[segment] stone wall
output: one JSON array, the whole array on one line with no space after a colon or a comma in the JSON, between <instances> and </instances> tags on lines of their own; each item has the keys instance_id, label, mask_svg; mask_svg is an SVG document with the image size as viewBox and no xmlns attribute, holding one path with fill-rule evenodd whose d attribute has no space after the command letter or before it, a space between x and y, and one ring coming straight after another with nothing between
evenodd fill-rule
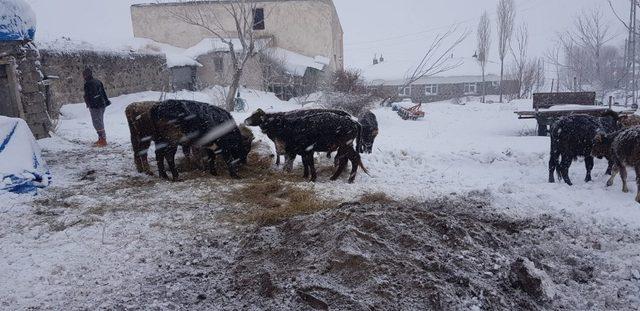
<instances>
[{"instance_id":1,"label":"stone wall","mask_svg":"<svg viewBox=\"0 0 640 311\"><path fill-rule=\"evenodd\" d=\"M8 83L4 83L4 87L8 87L9 99L9 103L4 103L12 106L9 111L14 113L8 113L10 117L20 117L26 121L35 137L39 139L49 136L49 131L52 126L51 120L49 116L46 98L46 88L43 82L43 76L39 60L41 59L38 51L32 43L28 42L0 42L0 63L5 64Z\"/></svg>"},{"instance_id":2,"label":"stone wall","mask_svg":"<svg viewBox=\"0 0 640 311\"><path fill-rule=\"evenodd\" d=\"M166 59L164 55L91 51L66 51L42 49L41 54L43 71L46 76L55 76L60 77L51 84L52 101L58 106L69 103L83 103L83 89L84 81L82 77L82 72L85 67L92 68L95 77L103 82L108 96L113 97L133 93L147 91L170 91L170 72L166 67Z\"/></svg>"}]
</instances>

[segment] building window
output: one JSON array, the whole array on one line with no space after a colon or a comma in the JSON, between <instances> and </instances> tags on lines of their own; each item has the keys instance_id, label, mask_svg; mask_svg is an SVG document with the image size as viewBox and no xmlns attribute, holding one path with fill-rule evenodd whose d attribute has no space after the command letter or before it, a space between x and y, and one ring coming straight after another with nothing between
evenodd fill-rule
<instances>
[{"instance_id":1,"label":"building window","mask_svg":"<svg viewBox=\"0 0 640 311\"><path fill-rule=\"evenodd\" d=\"M425 86L425 95L437 95L438 93L438 85L432 84Z\"/></svg>"},{"instance_id":2,"label":"building window","mask_svg":"<svg viewBox=\"0 0 640 311\"><path fill-rule=\"evenodd\" d=\"M253 29L256 30L263 30L265 29L264 10L263 8L257 8L253 10Z\"/></svg>"},{"instance_id":3,"label":"building window","mask_svg":"<svg viewBox=\"0 0 640 311\"><path fill-rule=\"evenodd\" d=\"M411 96L411 88L409 87L399 87L399 95L402 96Z\"/></svg>"},{"instance_id":4,"label":"building window","mask_svg":"<svg viewBox=\"0 0 640 311\"><path fill-rule=\"evenodd\" d=\"M464 93L467 94L475 94L476 92L476 83L465 83L464 88Z\"/></svg>"},{"instance_id":5,"label":"building window","mask_svg":"<svg viewBox=\"0 0 640 311\"><path fill-rule=\"evenodd\" d=\"M221 57L215 57L214 60L214 66L215 72L222 73L224 70L224 65L223 58Z\"/></svg>"}]
</instances>

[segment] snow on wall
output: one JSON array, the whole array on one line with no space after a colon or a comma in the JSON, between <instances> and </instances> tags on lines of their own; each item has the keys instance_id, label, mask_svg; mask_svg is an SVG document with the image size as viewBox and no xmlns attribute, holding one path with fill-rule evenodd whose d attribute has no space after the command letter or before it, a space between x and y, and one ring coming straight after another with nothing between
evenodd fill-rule
<instances>
[{"instance_id":1,"label":"snow on wall","mask_svg":"<svg viewBox=\"0 0 640 311\"><path fill-rule=\"evenodd\" d=\"M24 120L17 118L11 118L0 116L0 192L6 191L17 193L28 193L33 192L40 188L48 186L50 182L51 175L47 166L40 153L40 148L28 126Z\"/></svg>"},{"instance_id":2,"label":"snow on wall","mask_svg":"<svg viewBox=\"0 0 640 311\"><path fill-rule=\"evenodd\" d=\"M36 27L36 17L34 12L26 2L22 0L0 0L0 41L12 41L33 40L35 35Z\"/></svg>"}]
</instances>

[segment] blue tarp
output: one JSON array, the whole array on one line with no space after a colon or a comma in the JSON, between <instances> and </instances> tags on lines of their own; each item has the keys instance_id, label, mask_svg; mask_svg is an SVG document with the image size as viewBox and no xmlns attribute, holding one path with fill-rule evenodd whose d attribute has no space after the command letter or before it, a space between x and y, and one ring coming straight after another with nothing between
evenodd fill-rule
<instances>
[{"instance_id":1,"label":"blue tarp","mask_svg":"<svg viewBox=\"0 0 640 311\"><path fill-rule=\"evenodd\" d=\"M14 41L33 40L36 32L36 18L34 13L30 6L23 0L0 0L0 41Z\"/></svg>"},{"instance_id":2,"label":"blue tarp","mask_svg":"<svg viewBox=\"0 0 640 311\"><path fill-rule=\"evenodd\" d=\"M45 162L42 158L39 147L32 133L24 120L16 118L11 118L0 116L0 192L6 191L16 193L35 193L37 189L48 186L51 180L51 174Z\"/></svg>"}]
</instances>

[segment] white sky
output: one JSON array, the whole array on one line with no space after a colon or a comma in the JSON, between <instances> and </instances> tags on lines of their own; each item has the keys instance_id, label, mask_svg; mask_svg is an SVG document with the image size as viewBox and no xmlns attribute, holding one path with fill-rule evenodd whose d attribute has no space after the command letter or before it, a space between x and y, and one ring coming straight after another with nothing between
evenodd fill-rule
<instances>
[{"instance_id":1,"label":"white sky","mask_svg":"<svg viewBox=\"0 0 640 311\"><path fill-rule=\"evenodd\" d=\"M456 57L469 57L475 52L475 28L482 11L487 10L493 19L497 0L334 0L338 10L345 34L345 59L347 67L362 68L369 65L374 55L382 53L388 61L414 62L418 60L434 35L447 29L449 25L457 24L472 31L466 42L455 51ZM129 5L133 3L150 2L143 0L27 0L36 12L38 20L38 39L49 39L64 36L99 44L118 44L127 42L132 36ZM517 23L527 22L531 36L530 41L531 55L541 55L550 46L557 32L565 30L572 25L574 17L583 10L600 8L611 23L612 30L618 35L617 39L621 45L625 37L623 28L615 18L606 0L516 0L517 14ZM629 0L613 0L615 6L622 13L628 10ZM492 60L496 59L495 32L494 34Z\"/></svg>"}]
</instances>

